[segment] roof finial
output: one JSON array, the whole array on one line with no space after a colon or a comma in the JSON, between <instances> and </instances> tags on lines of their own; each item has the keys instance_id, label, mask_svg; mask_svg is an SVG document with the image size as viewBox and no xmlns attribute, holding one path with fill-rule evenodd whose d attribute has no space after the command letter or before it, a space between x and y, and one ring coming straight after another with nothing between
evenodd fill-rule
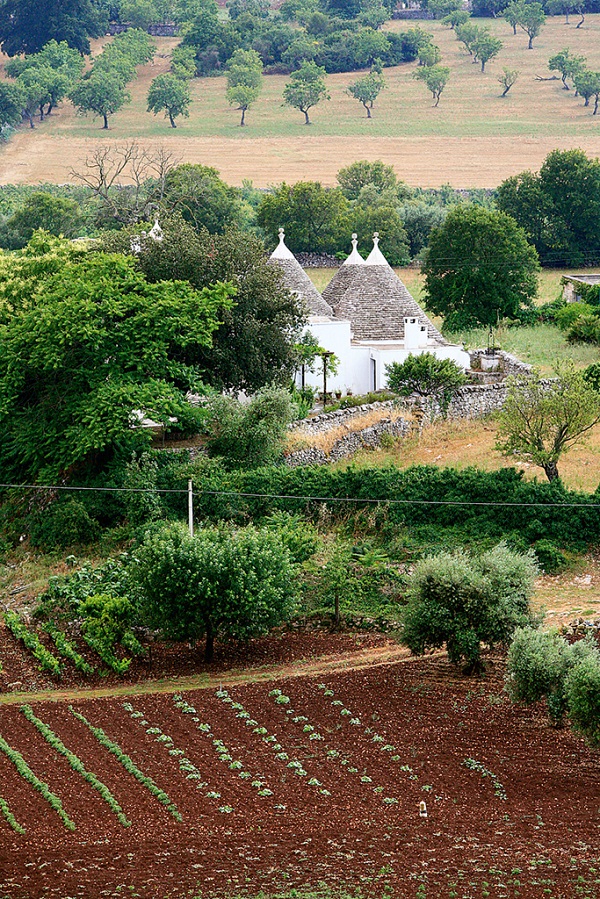
<instances>
[{"instance_id":1,"label":"roof finial","mask_svg":"<svg viewBox=\"0 0 600 899\"><path fill-rule=\"evenodd\" d=\"M279 235L280 244L284 244L285 240L285 232L283 227L279 227L278 231Z\"/></svg>"},{"instance_id":2,"label":"roof finial","mask_svg":"<svg viewBox=\"0 0 600 899\"><path fill-rule=\"evenodd\" d=\"M375 231L373 235L373 242L375 247L377 247L379 242L379 232Z\"/></svg>"},{"instance_id":3,"label":"roof finial","mask_svg":"<svg viewBox=\"0 0 600 899\"><path fill-rule=\"evenodd\" d=\"M356 250L358 241L357 237L357 233L352 233L352 246L354 250L355 248Z\"/></svg>"}]
</instances>

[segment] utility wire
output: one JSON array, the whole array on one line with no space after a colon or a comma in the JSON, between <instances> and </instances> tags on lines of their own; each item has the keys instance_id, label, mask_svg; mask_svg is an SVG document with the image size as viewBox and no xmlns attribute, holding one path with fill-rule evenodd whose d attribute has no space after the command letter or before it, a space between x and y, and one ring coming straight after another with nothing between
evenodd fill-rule
<instances>
[{"instance_id":1,"label":"utility wire","mask_svg":"<svg viewBox=\"0 0 600 899\"><path fill-rule=\"evenodd\" d=\"M537 502L482 501L404 499L387 499L280 494L234 491L225 491L198 489L194 493L199 496L204 495L244 498L299 500L310 502L372 504L407 505L497 507L556 508L572 508L593 509L600 508L600 503L551 502L547 503ZM45 490L146 493L187 494L188 489L167 488L94 487L29 484L0 484L0 489Z\"/></svg>"}]
</instances>

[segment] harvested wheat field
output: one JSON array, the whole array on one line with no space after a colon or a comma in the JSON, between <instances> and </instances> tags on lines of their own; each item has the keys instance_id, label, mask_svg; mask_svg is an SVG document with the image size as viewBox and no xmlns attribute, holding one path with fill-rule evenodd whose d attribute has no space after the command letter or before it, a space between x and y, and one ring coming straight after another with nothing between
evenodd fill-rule
<instances>
[{"instance_id":1,"label":"harvested wheat field","mask_svg":"<svg viewBox=\"0 0 600 899\"><path fill-rule=\"evenodd\" d=\"M399 176L413 186L493 187L508 176L540 165L550 150L580 147L591 155L600 155L600 137L597 120L572 91L564 91L560 80L541 81L537 78L550 78L548 59L565 46L586 57L590 70L600 69L600 16L588 15L582 28L564 24L563 16L550 17L530 51L523 31L515 36L504 19L482 21L503 40L504 48L483 74L457 42L452 30L435 21L421 23L441 48L443 64L451 68L451 77L438 108L434 108L425 86L412 78L415 62L384 70L387 86L376 104L373 119L368 120L359 104L345 93L348 85L357 77L353 72L328 76L327 83L332 99L311 111L312 125L307 129L299 112L281 105L286 76L266 76L263 93L248 113L247 128L239 128L239 113L226 105L224 77L194 79L189 120L180 120L177 129L146 111L146 95L152 79L169 68L169 56L177 40L159 37L155 62L139 69L138 78L129 85L133 102L112 118L110 131L102 132L99 120L78 116L68 102L35 128L22 127L0 151L0 183L68 182L94 148L107 142L135 139L148 148L164 147L180 160L217 166L226 181L238 185L248 178L261 188L283 180L318 179L333 185L338 168L360 158L381 159L394 165ZM519 70L519 79L505 99L497 80L503 67ZM387 26L395 31L410 28L412 23L394 21Z\"/></svg>"},{"instance_id":2,"label":"harvested wheat field","mask_svg":"<svg viewBox=\"0 0 600 899\"><path fill-rule=\"evenodd\" d=\"M394 897L568 897L597 895L600 810L600 759L569 731L549 728L542 708L514 708L503 693L502 662L492 659L485 679L462 678L438 655L421 660L407 660L359 671L329 672L322 680L306 677L183 693L50 702L0 706L0 734L61 802L54 807L20 773L6 751L0 753L0 789L8 811L0 821L0 895L12 897L137 895L155 897L192 895L199 889L205 898L326 883L333 893L338 886L359 888L363 895L381 895L387 888ZM98 780L79 774L74 758ZM56 738L73 756L60 755ZM419 815L420 802L426 802L427 818Z\"/></svg>"}]
</instances>

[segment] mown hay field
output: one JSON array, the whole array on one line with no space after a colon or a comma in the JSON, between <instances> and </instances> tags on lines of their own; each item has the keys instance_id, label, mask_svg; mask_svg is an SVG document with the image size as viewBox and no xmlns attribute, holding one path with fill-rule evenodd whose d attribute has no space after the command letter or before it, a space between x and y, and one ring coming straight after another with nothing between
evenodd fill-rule
<instances>
[{"instance_id":1,"label":"mown hay field","mask_svg":"<svg viewBox=\"0 0 600 899\"><path fill-rule=\"evenodd\" d=\"M313 125L305 127L302 114L281 104L286 76L268 76L260 99L248 114L248 127L239 128L239 114L225 103L225 77L197 79L192 83L193 102L189 118L172 130L167 121L146 112L146 94L152 78L167 70L175 39L157 38L158 52L153 64L142 68L131 88L132 103L112 118L109 132L102 132L100 120L78 116L68 102L34 131L24 127L0 150L0 182L71 181L71 173L100 142L136 139L151 147L164 146L182 160L215 165L228 182L238 184L248 178L261 188L275 182L314 178L333 185L338 168L360 158L381 158L395 166L399 176L414 186L438 186L446 182L458 187L492 187L511 174L539 166L548 152L555 148L580 147L592 155L600 155L600 123L572 92L564 91L560 81L536 81L537 76L548 78L547 59L563 47L587 57L589 68L600 70L600 15L590 15L580 30L560 17L550 17L530 51L523 31L515 35L504 20L480 20L505 41L501 53L484 74L462 49L451 30L437 22L422 22L442 51L444 64L451 68L451 77L438 108L434 108L425 86L412 78L415 62L386 70L387 88L379 98L372 121L367 119L361 106L345 92L356 76L348 73L328 77L331 100L312 111ZM504 100L497 79L504 66L520 70L519 80ZM411 23L393 22L388 26L396 31L410 27Z\"/></svg>"}]
</instances>

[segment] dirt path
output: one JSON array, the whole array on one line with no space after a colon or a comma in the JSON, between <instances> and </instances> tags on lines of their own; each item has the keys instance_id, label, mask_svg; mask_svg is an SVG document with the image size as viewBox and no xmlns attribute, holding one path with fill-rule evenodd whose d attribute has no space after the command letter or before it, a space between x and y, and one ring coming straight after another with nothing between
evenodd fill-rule
<instances>
[{"instance_id":1,"label":"dirt path","mask_svg":"<svg viewBox=\"0 0 600 899\"><path fill-rule=\"evenodd\" d=\"M407 648L395 644L348 653L327 655L248 670L238 669L210 674L202 674L186 677L174 677L96 689L49 690L33 692L26 691L0 695L0 706L25 702L44 701L63 702L81 699L167 693L182 690L188 691L209 689L219 685L231 686L305 676L325 675L345 671L357 671L403 661L416 661Z\"/></svg>"}]
</instances>

